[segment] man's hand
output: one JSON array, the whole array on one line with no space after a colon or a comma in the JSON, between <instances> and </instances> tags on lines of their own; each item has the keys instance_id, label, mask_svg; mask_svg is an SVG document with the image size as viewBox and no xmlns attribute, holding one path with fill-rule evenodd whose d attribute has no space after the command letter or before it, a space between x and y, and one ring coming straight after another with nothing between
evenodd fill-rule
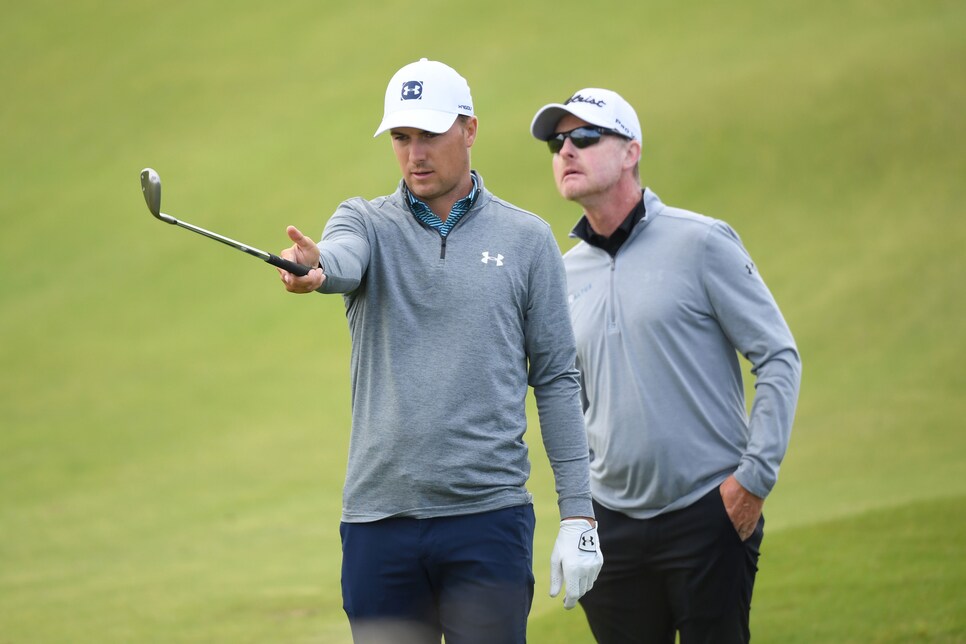
<instances>
[{"instance_id":1,"label":"man's hand","mask_svg":"<svg viewBox=\"0 0 966 644\"><path fill-rule=\"evenodd\" d=\"M581 518L571 518L561 521L560 530L551 557L551 572L550 597L556 597L564 584L566 588L564 603L565 609L572 609L577 603L578 599L591 589L602 567L603 560L596 528L589 520Z\"/></svg>"},{"instance_id":2,"label":"man's hand","mask_svg":"<svg viewBox=\"0 0 966 644\"><path fill-rule=\"evenodd\" d=\"M732 474L718 487L724 504L725 509L741 540L746 541L754 531L761 516L764 500L747 491Z\"/></svg>"},{"instance_id":3,"label":"man's hand","mask_svg":"<svg viewBox=\"0 0 966 644\"><path fill-rule=\"evenodd\" d=\"M290 239L295 242L293 246L280 252L281 258L312 267L319 267L320 253L314 241L304 235L295 226L289 226L286 231ZM313 268L307 275L299 277L281 269L277 269L287 291L295 293L308 293L316 290L325 282L325 276L321 268Z\"/></svg>"}]
</instances>

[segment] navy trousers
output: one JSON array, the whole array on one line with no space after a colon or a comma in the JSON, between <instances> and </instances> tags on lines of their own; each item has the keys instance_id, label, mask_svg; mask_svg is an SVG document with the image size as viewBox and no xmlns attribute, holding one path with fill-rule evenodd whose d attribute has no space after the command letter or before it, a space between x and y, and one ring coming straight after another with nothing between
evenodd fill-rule
<instances>
[{"instance_id":1,"label":"navy trousers","mask_svg":"<svg viewBox=\"0 0 966 644\"><path fill-rule=\"evenodd\" d=\"M637 520L594 503L604 560L603 568L593 588L580 600L595 638L602 644L674 644L676 631L680 633L680 644L723 644L748 642L750 606L764 524L763 516L751 537L742 543L725 510L719 491L715 488L691 506L646 520Z\"/></svg>"},{"instance_id":2,"label":"navy trousers","mask_svg":"<svg viewBox=\"0 0 966 644\"><path fill-rule=\"evenodd\" d=\"M525 643L526 626L533 596L532 554L535 519L531 504L477 514L425 519L395 518L368 523L341 523L343 553L342 578L343 603L356 644L438 644L444 635L448 644Z\"/></svg>"}]
</instances>

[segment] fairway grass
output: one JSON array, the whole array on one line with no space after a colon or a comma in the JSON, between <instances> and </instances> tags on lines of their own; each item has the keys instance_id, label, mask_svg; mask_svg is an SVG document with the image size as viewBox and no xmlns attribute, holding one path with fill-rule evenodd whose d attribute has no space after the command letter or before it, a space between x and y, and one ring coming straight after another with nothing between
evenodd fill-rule
<instances>
[{"instance_id":1,"label":"fairway grass","mask_svg":"<svg viewBox=\"0 0 966 644\"><path fill-rule=\"evenodd\" d=\"M963 545L966 541L966 496L931 500L865 513L846 520L823 522L770 535L763 547L753 609L753 625L756 639L766 642L828 642L847 643L966 642L966 559L963 555Z\"/></svg>"},{"instance_id":2,"label":"fairway grass","mask_svg":"<svg viewBox=\"0 0 966 644\"><path fill-rule=\"evenodd\" d=\"M213 508L209 516L176 521L181 528L164 529L143 516L103 523L99 530L64 531L57 540L24 546L16 559L24 563L1 573L3 614L0 623L0 643L96 642L106 644L133 642L312 642L337 644L350 641L339 599L337 559L324 554L338 548L337 532L330 522L302 514L312 505L295 493L252 491L245 509L228 514ZM966 567L961 548L966 536L966 497L955 497L883 509L842 519L766 533L752 611L753 641L793 643L830 642L845 643L966 642ZM538 644L593 642L581 610L564 611L559 600L546 597L546 562L537 562L537 589L528 640Z\"/></svg>"},{"instance_id":3,"label":"fairway grass","mask_svg":"<svg viewBox=\"0 0 966 644\"><path fill-rule=\"evenodd\" d=\"M554 191L547 148L529 137L527 127L537 108L589 85L616 88L637 108L645 134L641 179L667 203L726 220L738 231L786 316L803 356L803 382L790 449L764 511L768 522L752 619L755 642L964 642L966 402L966 251L966 3L949 0L750 0L741 3L611 2L485 0L472 6L447 3L222 2L157 4L35 1L6 5L0 34L0 415L0 644L349 642L341 604L338 524L349 431L349 337L341 298L284 294L274 269L231 249L154 220L145 208L137 176L148 165L164 176L164 211L272 252L287 245L286 224L316 236L342 198L390 193L400 176L387 138L371 139L381 113L386 82L399 66L424 56L448 62L468 78L481 122L472 163L496 194L548 220L563 250L580 211ZM589 642L582 614L547 596L549 558L559 521L553 482L533 413L529 433L537 525L531 643Z\"/></svg>"},{"instance_id":4,"label":"fairway grass","mask_svg":"<svg viewBox=\"0 0 966 644\"><path fill-rule=\"evenodd\" d=\"M752 642L792 644L803 643L872 644L939 643L966 642L966 564L962 548L966 538L966 496L926 501L860 514L850 518L771 532L766 528L752 608ZM555 606L531 620L530 639L536 643L594 643L580 609L566 613Z\"/></svg>"}]
</instances>

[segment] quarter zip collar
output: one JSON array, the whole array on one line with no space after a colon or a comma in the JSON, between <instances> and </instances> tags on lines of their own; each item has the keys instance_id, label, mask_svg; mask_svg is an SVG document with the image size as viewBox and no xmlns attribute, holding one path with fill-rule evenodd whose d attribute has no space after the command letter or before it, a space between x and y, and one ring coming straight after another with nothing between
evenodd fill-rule
<instances>
[{"instance_id":1,"label":"quarter zip collar","mask_svg":"<svg viewBox=\"0 0 966 644\"><path fill-rule=\"evenodd\" d=\"M470 210L476 202L482 190L482 183L475 171L471 171L472 187L468 195L455 203L447 217L446 221L441 220L428 206L414 195L403 180L402 185L403 198L411 213L417 220L439 232L441 237L445 238L449 233Z\"/></svg>"},{"instance_id":2,"label":"quarter zip collar","mask_svg":"<svg viewBox=\"0 0 966 644\"><path fill-rule=\"evenodd\" d=\"M620 249L628 242L642 233L643 230L665 206L649 188L642 188L642 200L631 211L617 230L626 230L626 236L616 246L612 252L602 245L593 242L590 238L592 236L605 241L609 239L595 234L590 226L585 215L579 220L568 237L579 239L591 246L606 253L611 259L615 258Z\"/></svg>"},{"instance_id":3,"label":"quarter zip collar","mask_svg":"<svg viewBox=\"0 0 966 644\"><path fill-rule=\"evenodd\" d=\"M646 217L646 210L642 192L642 196L615 231L608 238L598 234L592 228L586 215L581 218L573 229L572 234L589 244L603 250L613 257L627 240L637 223Z\"/></svg>"}]
</instances>

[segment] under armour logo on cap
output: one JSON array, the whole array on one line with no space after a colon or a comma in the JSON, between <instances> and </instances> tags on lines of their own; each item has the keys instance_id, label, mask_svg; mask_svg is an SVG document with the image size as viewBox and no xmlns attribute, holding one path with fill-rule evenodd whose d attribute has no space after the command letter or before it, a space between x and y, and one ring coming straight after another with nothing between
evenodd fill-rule
<instances>
[{"instance_id":1,"label":"under armour logo on cap","mask_svg":"<svg viewBox=\"0 0 966 644\"><path fill-rule=\"evenodd\" d=\"M403 83L402 87L401 96L401 100L416 100L422 98L423 84L419 81L408 81Z\"/></svg>"}]
</instances>

